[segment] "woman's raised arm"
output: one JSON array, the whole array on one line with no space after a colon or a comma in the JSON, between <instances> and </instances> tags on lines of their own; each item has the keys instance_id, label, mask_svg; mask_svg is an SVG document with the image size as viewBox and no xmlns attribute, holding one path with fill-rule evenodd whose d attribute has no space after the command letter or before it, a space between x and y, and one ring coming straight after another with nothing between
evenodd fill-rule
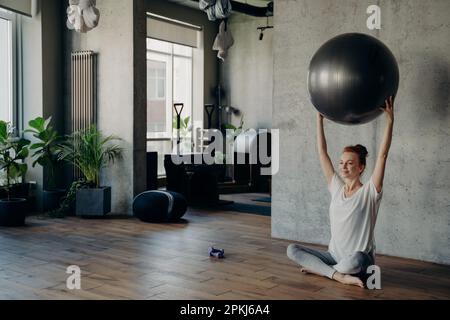
<instances>
[{"instance_id":1,"label":"woman's raised arm","mask_svg":"<svg viewBox=\"0 0 450 320\"><path fill-rule=\"evenodd\" d=\"M393 128L394 120L394 110L393 112L394 104L394 99L392 96L384 102L386 107L382 108L386 115L387 122L383 137L378 154L372 178L374 184L378 193L381 192L383 184L386 163L389 151L391 145Z\"/></svg>"},{"instance_id":2,"label":"woman's raised arm","mask_svg":"<svg viewBox=\"0 0 450 320\"><path fill-rule=\"evenodd\" d=\"M324 132L323 121L323 116L319 113L317 113L317 147L320 161L323 173L327 181L328 186L331 182L332 178L334 174L334 169L331 161L327 151L327 145L325 136Z\"/></svg>"}]
</instances>

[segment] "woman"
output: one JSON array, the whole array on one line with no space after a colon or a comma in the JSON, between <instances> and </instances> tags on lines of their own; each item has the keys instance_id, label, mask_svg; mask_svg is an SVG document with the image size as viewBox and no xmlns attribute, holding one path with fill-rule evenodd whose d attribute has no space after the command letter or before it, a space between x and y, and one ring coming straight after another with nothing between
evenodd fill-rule
<instances>
[{"instance_id":1,"label":"woman","mask_svg":"<svg viewBox=\"0 0 450 320\"><path fill-rule=\"evenodd\" d=\"M317 127L318 151L321 165L331 196L330 212L331 238L328 251L320 251L292 243L287 250L288 257L302 266L302 272L312 273L330 278L342 283L364 287L364 281L367 277L367 267L375 263L375 253L374 230L378 211L382 195L382 187L387 157L391 143L394 119L393 107L395 102L391 96L385 103L383 110L386 115L387 123L374 170L371 177L367 183L363 185L360 180L366 166L367 149L363 146L359 145L344 148L339 165L340 178L335 171L327 151L327 146L323 126L323 115L317 114Z\"/></svg>"}]
</instances>

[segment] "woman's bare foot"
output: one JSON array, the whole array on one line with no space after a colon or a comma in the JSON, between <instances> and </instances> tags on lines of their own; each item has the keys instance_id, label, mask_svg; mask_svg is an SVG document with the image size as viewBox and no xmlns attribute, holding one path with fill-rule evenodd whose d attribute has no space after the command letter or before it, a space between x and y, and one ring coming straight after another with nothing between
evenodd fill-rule
<instances>
[{"instance_id":1,"label":"woman's bare foot","mask_svg":"<svg viewBox=\"0 0 450 320\"><path fill-rule=\"evenodd\" d=\"M364 288L364 285L362 281L357 277L351 275L339 273L340 272L335 272L333 275L333 279L341 283L349 285L353 285L358 286L362 288Z\"/></svg>"}]
</instances>

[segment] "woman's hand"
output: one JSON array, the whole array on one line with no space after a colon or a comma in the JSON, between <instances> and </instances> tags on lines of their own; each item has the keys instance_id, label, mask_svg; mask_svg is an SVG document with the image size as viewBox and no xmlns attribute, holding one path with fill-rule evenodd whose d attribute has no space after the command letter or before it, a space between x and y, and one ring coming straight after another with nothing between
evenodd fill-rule
<instances>
[{"instance_id":1,"label":"woman's hand","mask_svg":"<svg viewBox=\"0 0 450 320\"><path fill-rule=\"evenodd\" d=\"M389 98L385 100L385 106L380 108L385 112L387 120L391 123L393 123L394 119L394 98L395 97L391 96Z\"/></svg>"},{"instance_id":2,"label":"woman's hand","mask_svg":"<svg viewBox=\"0 0 450 320\"><path fill-rule=\"evenodd\" d=\"M386 113L387 124L384 133L380 148L375 165L374 171L372 176L372 180L378 193L381 192L384 178L386 163L392 139L394 116L394 110L393 112L394 104L394 97L390 96L385 102L385 107L380 108Z\"/></svg>"},{"instance_id":3,"label":"woman's hand","mask_svg":"<svg viewBox=\"0 0 450 320\"><path fill-rule=\"evenodd\" d=\"M317 113L317 120L319 121L323 121L324 118L322 114L318 112Z\"/></svg>"}]
</instances>

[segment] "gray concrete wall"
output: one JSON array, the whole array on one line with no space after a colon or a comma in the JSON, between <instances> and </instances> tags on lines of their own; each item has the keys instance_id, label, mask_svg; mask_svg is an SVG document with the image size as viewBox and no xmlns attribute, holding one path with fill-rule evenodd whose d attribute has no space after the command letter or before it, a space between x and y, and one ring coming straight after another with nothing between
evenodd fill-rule
<instances>
[{"instance_id":1,"label":"gray concrete wall","mask_svg":"<svg viewBox=\"0 0 450 320\"><path fill-rule=\"evenodd\" d=\"M63 86L63 70L64 66L63 45L63 33L65 28L64 9L61 1L41 1L42 27L42 79L43 103L42 116L45 118L52 117L52 124L56 130L62 134L64 129ZM55 182L57 187L62 186L63 179L60 172L56 172ZM48 172L44 171L44 188L48 180L47 176Z\"/></svg>"},{"instance_id":2,"label":"gray concrete wall","mask_svg":"<svg viewBox=\"0 0 450 320\"><path fill-rule=\"evenodd\" d=\"M122 138L121 144L124 149L123 159L104 169L101 176L101 185L112 185L112 213L130 213L134 192L133 178L134 124L134 70L133 47L134 40L133 25L133 0L97 0L97 6L101 15L98 27L85 34L81 34L66 29L65 41L66 51L65 57L66 85L70 82L70 55L71 51L92 50L98 53L98 128L106 135L114 134ZM69 95L66 95L65 103L66 107L66 120L70 114L70 106Z\"/></svg>"},{"instance_id":3,"label":"gray concrete wall","mask_svg":"<svg viewBox=\"0 0 450 320\"><path fill-rule=\"evenodd\" d=\"M260 42L257 27L266 25L266 18L259 18L241 14L233 13L229 20L229 26L235 42L228 52L229 56L224 62L220 61L221 71L221 81L226 93L224 104L233 106L241 110L244 120L244 128L271 128L272 124L273 90L273 39L274 29L267 29L264 33L264 38ZM234 116L229 116L233 125L239 125L241 116ZM269 17L269 24L273 25L273 18Z\"/></svg>"},{"instance_id":4,"label":"gray concrete wall","mask_svg":"<svg viewBox=\"0 0 450 320\"><path fill-rule=\"evenodd\" d=\"M309 61L317 49L326 41L339 34L349 32L363 32L377 37L389 47L396 57L399 64L401 78L396 104L396 118L393 141L388 161L384 187L384 193L376 229L377 252L384 254L450 264L449 236L450 232L450 143L450 108L449 95L450 73L450 23L448 17L450 13L450 2L446 0L377 1L381 9L382 30L372 32L366 28L366 8L374 1L346 0L337 1L331 0L277 0L275 5L274 66L274 95L273 128L280 128L280 170L273 180L272 236L312 243L327 244L330 236L328 215L329 197L315 150L315 110L309 100L307 90L307 76ZM373 169L374 161L384 126L384 118L365 125L352 127L325 122L330 156L336 165L342 149L347 144L361 143L367 146L369 151L369 160L364 182L368 179Z\"/></svg>"},{"instance_id":5,"label":"gray concrete wall","mask_svg":"<svg viewBox=\"0 0 450 320\"><path fill-rule=\"evenodd\" d=\"M64 132L64 114L62 89L63 89L63 66L64 57L62 53L63 47L63 32L65 28L65 19L64 15L65 9L60 1L55 2L51 1L41 1L42 27L42 65L43 71L42 76L43 104L43 115L46 119L51 116L53 121L53 126L60 132Z\"/></svg>"},{"instance_id":6,"label":"gray concrete wall","mask_svg":"<svg viewBox=\"0 0 450 320\"><path fill-rule=\"evenodd\" d=\"M134 116L133 135L133 197L147 189L147 160L146 156L147 152L147 143L146 139L147 131L147 67L143 68L147 63L146 37L147 27L147 18L144 0L133 0L133 78L133 95L134 103L133 118Z\"/></svg>"}]
</instances>

